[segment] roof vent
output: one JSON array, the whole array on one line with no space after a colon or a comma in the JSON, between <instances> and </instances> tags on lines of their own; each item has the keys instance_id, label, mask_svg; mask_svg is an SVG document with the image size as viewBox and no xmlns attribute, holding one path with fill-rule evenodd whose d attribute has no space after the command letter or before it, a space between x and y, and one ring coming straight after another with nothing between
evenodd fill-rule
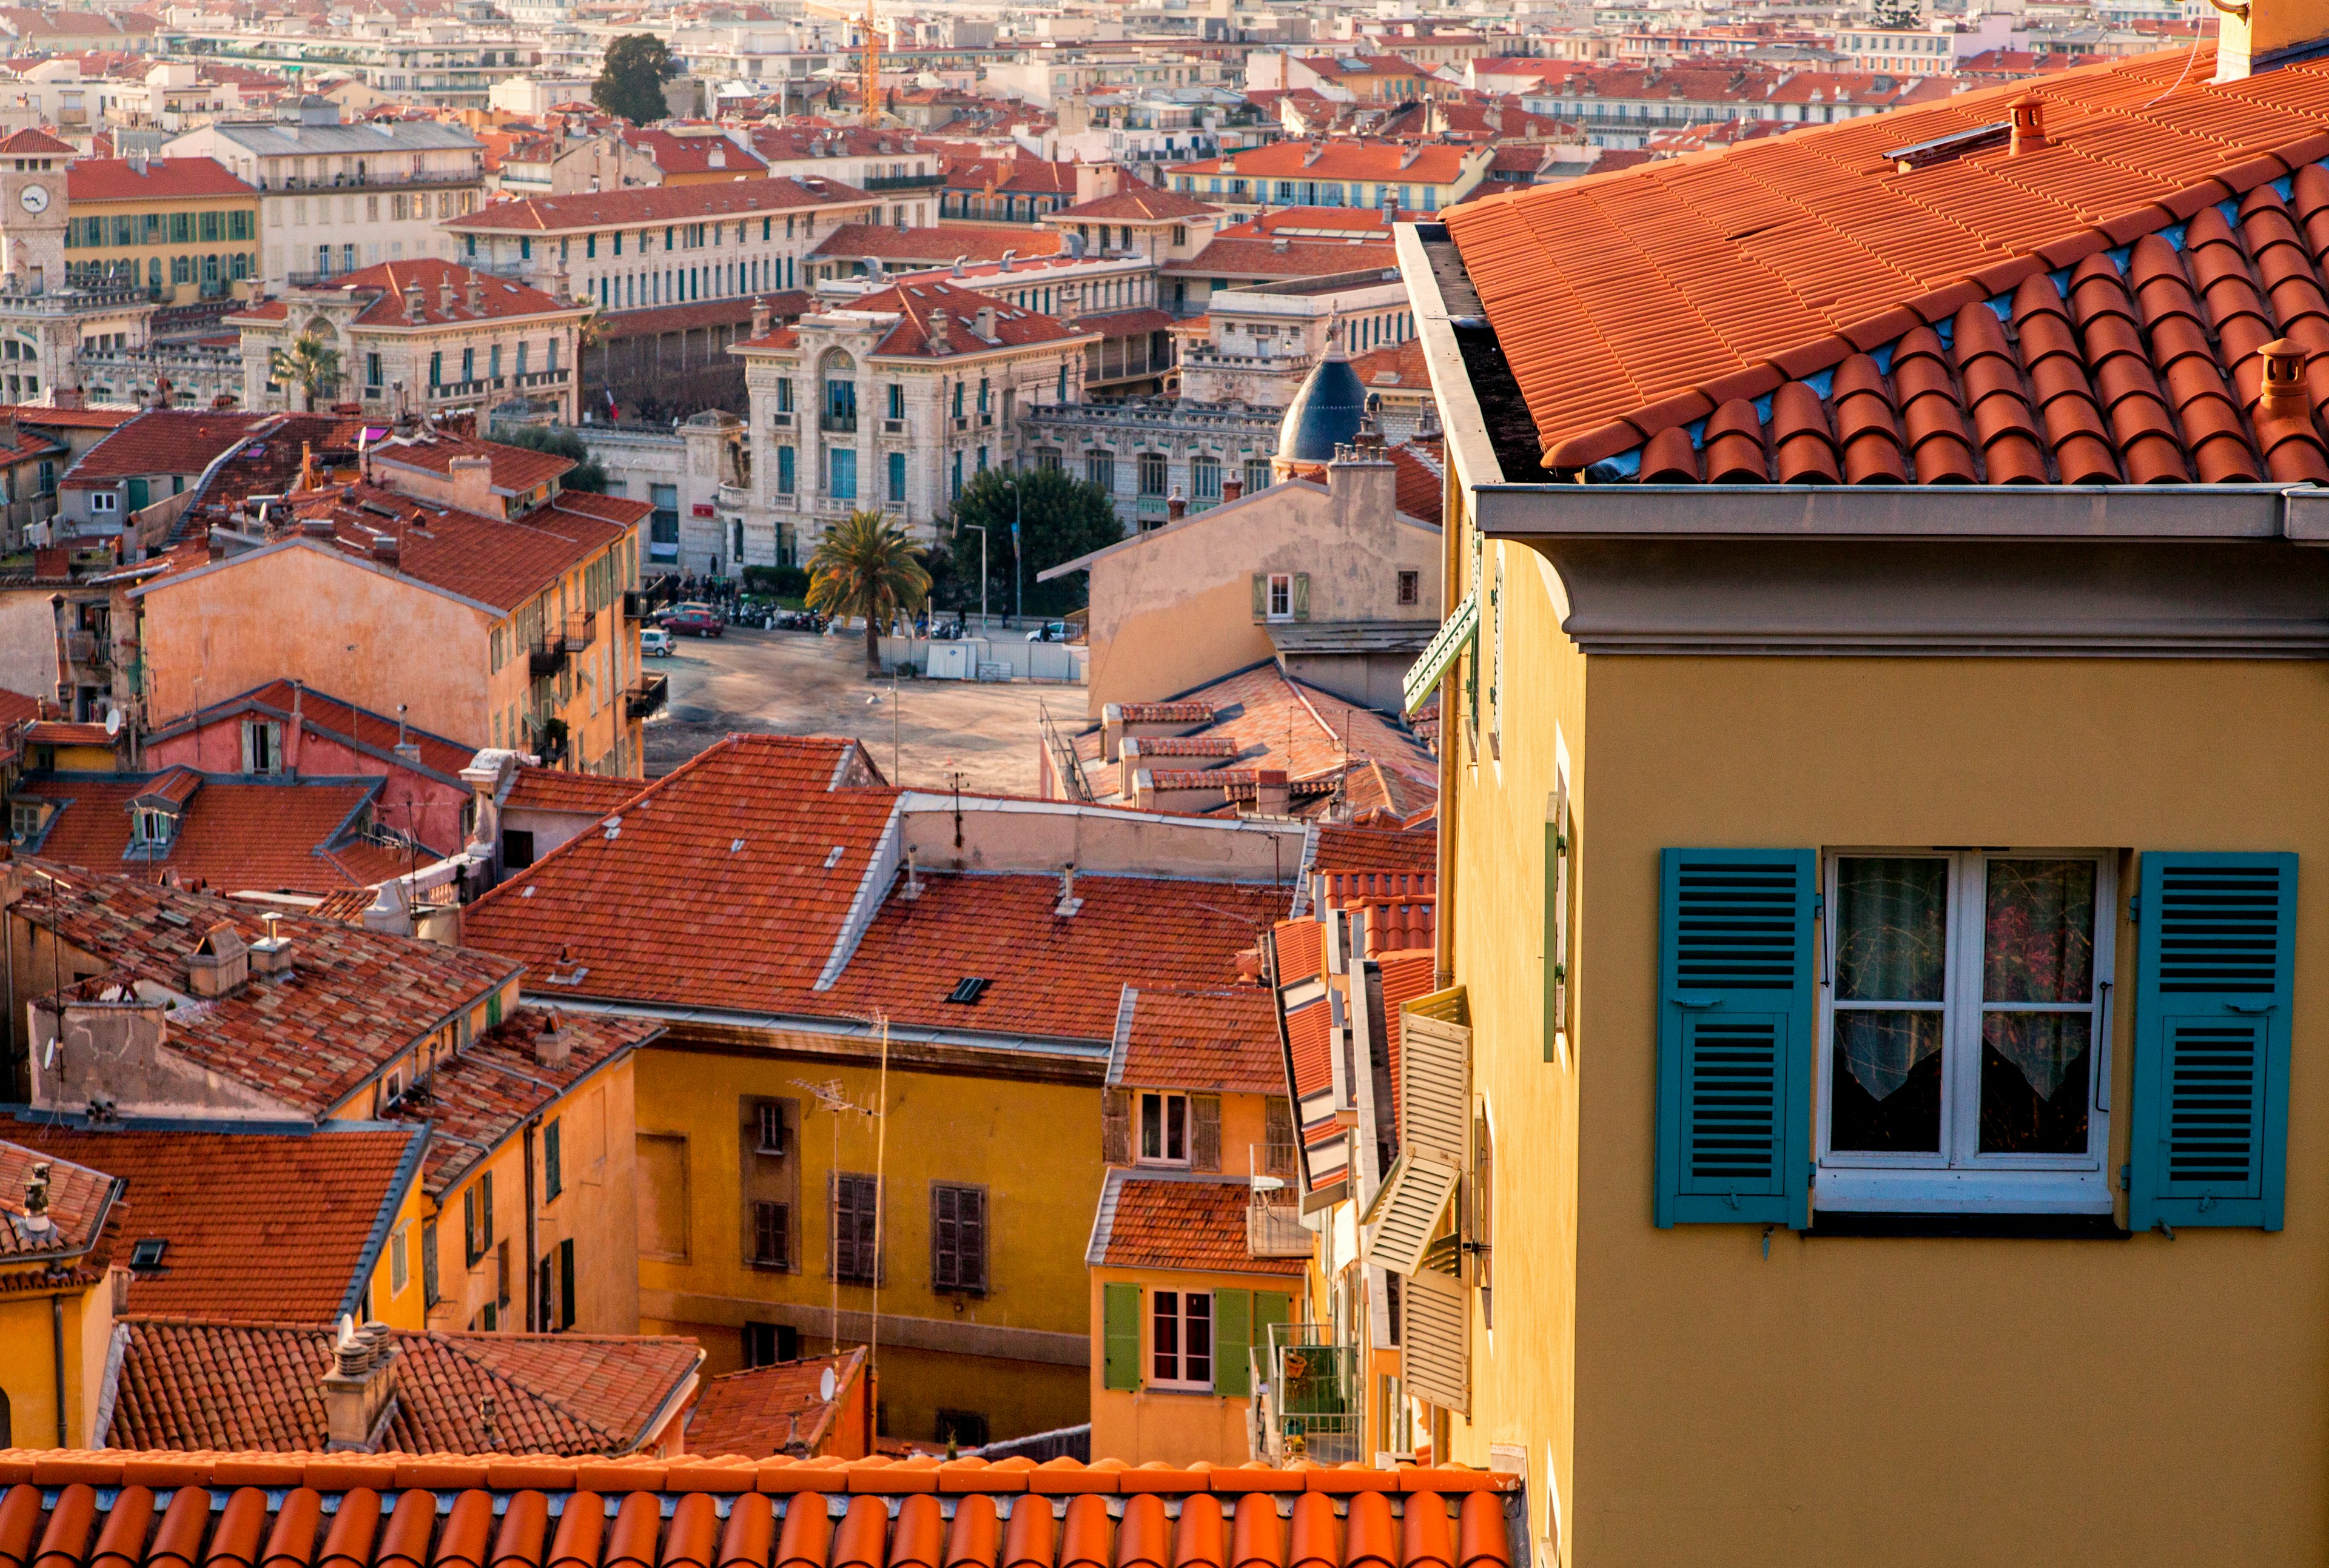
<instances>
[{"instance_id":1,"label":"roof vent","mask_svg":"<svg viewBox=\"0 0 2329 1568\"><path fill-rule=\"evenodd\" d=\"M2011 154L2015 156L2042 149L2049 145L2044 125L2044 101L2033 93L2018 98L2010 107Z\"/></svg>"},{"instance_id":2,"label":"roof vent","mask_svg":"<svg viewBox=\"0 0 2329 1568\"><path fill-rule=\"evenodd\" d=\"M965 1005L975 1005L991 982L987 977L962 977L946 999L951 1004Z\"/></svg>"},{"instance_id":3,"label":"roof vent","mask_svg":"<svg viewBox=\"0 0 2329 1568\"><path fill-rule=\"evenodd\" d=\"M1062 917L1073 916L1083 906L1083 901L1075 896L1075 865L1071 862L1062 867L1061 897L1054 910L1055 915Z\"/></svg>"},{"instance_id":4,"label":"roof vent","mask_svg":"<svg viewBox=\"0 0 2329 1568\"><path fill-rule=\"evenodd\" d=\"M844 847L836 845L832 847L824 863L824 869L830 869L836 868L841 862L844 855Z\"/></svg>"},{"instance_id":5,"label":"roof vent","mask_svg":"<svg viewBox=\"0 0 2329 1568\"><path fill-rule=\"evenodd\" d=\"M537 1065L547 1067L562 1066L571 1055L572 1031L565 1029L559 1011L555 1008L544 1009L542 1026L533 1036L533 1053Z\"/></svg>"},{"instance_id":6,"label":"roof vent","mask_svg":"<svg viewBox=\"0 0 2329 1568\"><path fill-rule=\"evenodd\" d=\"M2306 420L2309 402L2305 373L2305 355L2301 346L2284 337L2264 344L2258 352L2263 361L2263 384L2258 413L2265 419Z\"/></svg>"}]
</instances>

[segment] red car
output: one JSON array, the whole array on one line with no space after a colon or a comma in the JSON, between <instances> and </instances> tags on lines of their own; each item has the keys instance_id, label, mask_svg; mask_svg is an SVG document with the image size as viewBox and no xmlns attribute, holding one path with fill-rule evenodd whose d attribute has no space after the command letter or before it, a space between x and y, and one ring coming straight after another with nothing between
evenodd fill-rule
<instances>
[{"instance_id":1,"label":"red car","mask_svg":"<svg viewBox=\"0 0 2329 1568\"><path fill-rule=\"evenodd\" d=\"M664 616L662 623L665 629L674 634L684 633L715 638L722 635L724 625L719 615L708 608L698 606L684 606Z\"/></svg>"}]
</instances>

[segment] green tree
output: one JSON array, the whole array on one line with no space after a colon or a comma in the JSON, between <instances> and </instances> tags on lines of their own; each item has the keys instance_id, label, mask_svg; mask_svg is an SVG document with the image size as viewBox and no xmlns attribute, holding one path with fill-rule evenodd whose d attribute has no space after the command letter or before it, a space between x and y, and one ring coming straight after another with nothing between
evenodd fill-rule
<instances>
[{"instance_id":1,"label":"green tree","mask_svg":"<svg viewBox=\"0 0 2329 1568\"><path fill-rule=\"evenodd\" d=\"M492 437L503 444L573 459L577 466L567 471L560 482L563 489L601 493L608 490L608 475L576 432L563 426L520 426Z\"/></svg>"},{"instance_id":2,"label":"green tree","mask_svg":"<svg viewBox=\"0 0 2329 1568\"><path fill-rule=\"evenodd\" d=\"M963 609L976 608L981 568L981 537L966 524L987 528L986 560L988 603L1000 614L1014 608L1015 587L1026 614L1053 617L1084 606L1089 593L1086 576L1079 572L1046 584L1036 581L1040 571L1118 541L1124 531L1106 490L1059 469L1039 467L1009 473L990 469L969 481L951 510L956 527L952 548L955 579L961 585ZM1019 520L1019 559L1014 581L1012 530L1014 516Z\"/></svg>"},{"instance_id":3,"label":"green tree","mask_svg":"<svg viewBox=\"0 0 2329 1568\"><path fill-rule=\"evenodd\" d=\"M863 616L866 628L865 657L869 675L878 670L880 628L897 614L916 614L927 601L931 579L902 530L888 523L879 511L857 511L825 533L808 560L809 583L807 606L834 617Z\"/></svg>"},{"instance_id":4,"label":"green tree","mask_svg":"<svg viewBox=\"0 0 2329 1568\"><path fill-rule=\"evenodd\" d=\"M681 74L681 64L672 57L665 42L653 34L630 34L613 39L605 51L601 70L593 85L593 101L600 109L636 125L662 121L671 116L662 90L662 83Z\"/></svg>"},{"instance_id":5,"label":"green tree","mask_svg":"<svg viewBox=\"0 0 2329 1568\"><path fill-rule=\"evenodd\" d=\"M312 327L299 334L288 347L273 352L270 379L301 390L306 408L313 410L320 395L335 390L340 377L340 356L328 335Z\"/></svg>"}]
</instances>

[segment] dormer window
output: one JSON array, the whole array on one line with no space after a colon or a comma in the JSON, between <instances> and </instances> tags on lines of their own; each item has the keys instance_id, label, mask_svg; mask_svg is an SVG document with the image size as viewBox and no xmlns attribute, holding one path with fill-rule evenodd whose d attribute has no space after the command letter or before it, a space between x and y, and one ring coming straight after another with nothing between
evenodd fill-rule
<instances>
[{"instance_id":1,"label":"dormer window","mask_svg":"<svg viewBox=\"0 0 2329 1568\"><path fill-rule=\"evenodd\" d=\"M173 842L177 824L177 813L155 808L137 807L132 809L132 848L141 850L165 850Z\"/></svg>"}]
</instances>

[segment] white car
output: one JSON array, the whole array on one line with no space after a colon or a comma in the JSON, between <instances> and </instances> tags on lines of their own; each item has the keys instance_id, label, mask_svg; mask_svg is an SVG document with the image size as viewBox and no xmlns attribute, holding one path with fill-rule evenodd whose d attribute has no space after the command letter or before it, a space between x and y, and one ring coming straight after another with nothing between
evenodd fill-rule
<instances>
[{"instance_id":1,"label":"white car","mask_svg":"<svg viewBox=\"0 0 2329 1568\"><path fill-rule=\"evenodd\" d=\"M671 633L658 625L642 628L640 634L640 650L643 656L669 656L674 651L674 642Z\"/></svg>"}]
</instances>

